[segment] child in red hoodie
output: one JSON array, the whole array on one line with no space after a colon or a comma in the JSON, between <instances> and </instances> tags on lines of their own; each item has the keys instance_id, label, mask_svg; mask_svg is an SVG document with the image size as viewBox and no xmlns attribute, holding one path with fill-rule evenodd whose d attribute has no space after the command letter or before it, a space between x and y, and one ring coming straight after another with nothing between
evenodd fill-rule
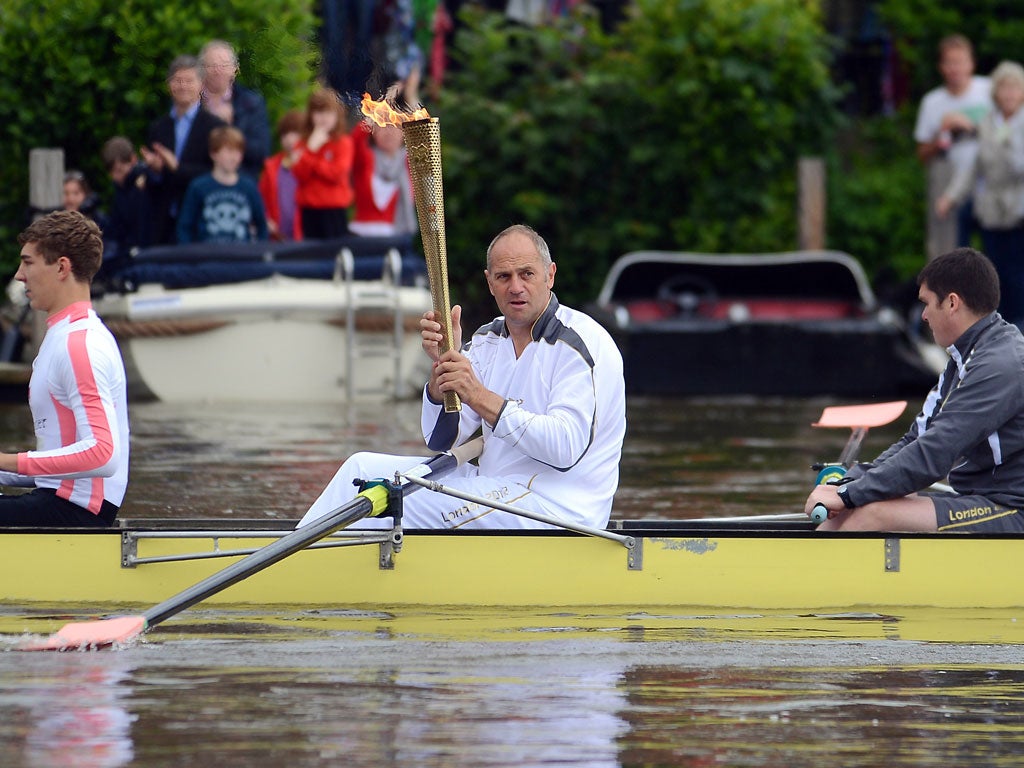
<instances>
[{"instance_id":1,"label":"child in red hoodie","mask_svg":"<svg viewBox=\"0 0 1024 768\"><path fill-rule=\"evenodd\" d=\"M330 239L348 235L348 209L354 198L351 177L353 154L353 142L347 131L346 116L339 97L333 90L321 88L313 92L308 102L305 135L295 148L292 172L298 182L296 199L301 211L302 232L305 239Z\"/></svg>"},{"instance_id":2,"label":"child in red hoodie","mask_svg":"<svg viewBox=\"0 0 1024 768\"><path fill-rule=\"evenodd\" d=\"M296 197L298 185L292 170L295 148L302 137L306 122L305 114L298 110L290 110L278 121L277 130L282 151L266 159L259 181L259 190L264 202L271 239L283 241L302 240L301 219Z\"/></svg>"}]
</instances>

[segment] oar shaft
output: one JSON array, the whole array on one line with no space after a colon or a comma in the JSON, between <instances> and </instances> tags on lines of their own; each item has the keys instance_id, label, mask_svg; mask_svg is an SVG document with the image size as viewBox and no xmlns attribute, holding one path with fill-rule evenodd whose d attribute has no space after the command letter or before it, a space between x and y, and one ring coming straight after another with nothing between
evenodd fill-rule
<instances>
[{"instance_id":1,"label":"oar shaft","mask_svg":"<svg viewBox=\"0 0 1024 768\"><path fill-rule=\"evenodd\" d=\"M164 620L299 551L342 528L377 511L382 512L387 492L378 485L330 513L315 520L225 568L143 613L147 627L152 627ZM438 455L423 463L429 469L428 476L439 476L447 473L471 456L473 443L449 453ZM418 489L419 485L407 483L402 487L403 497Z\"/></svg>"},{"instance_id":2,"label":"oar shaft","mask_svg":"<svg viewBox=\"0 0 1024 768\"><path fill-rule=\"evenodd\" d=\"M555 527L562 528L575 532L614 541L628 547L632 546L633 538L603 529L565 521L553 517L464 492L443 485L435 481L404 475L407 479L413 483L456 498L507 512Z\"/></svg>"},{"instance_id":3,"label":"oar shaft","mask_svg":"<svg viewBox=\"0 0 1024 768\"><path fill-rule=\"evenodd\" d=\"M359 496L344 506L306 526L285 536L221 570L143 613L147 627L151 627L304 548L359 519L366 517L373 511L374 503L366 496Z\"/></svg>"},{"instance_id":4,"label":"oar shaft","mask_svg":"<svg viewBox=\"0 0 1024 768\"><path fill-rule=\"evenodd\" d=\"M21 650L69 650L73 648L99 648L127 642L137 637L153 626L198 602L258 572L363 517L386 514L395 490L394 484L368 483L355 499L251 554L141 614L89 622L74 622L67 624L47 639L23 644ZM482 438L477 438L452 449L449 453L437 455L410 470L412 474L423 477L439 476L479 455L482 450ZM405 483L400 489L402 497L416 490L419 485Z\"/></svg>"},{"instance_id":5,"label":"oar shaft","mask_svg":"<svg viewBox=\"0 0 1024 768\"><path fill-rule=\"evenodd\" d=\"M769 514L723 517L715 517L693 518L690 522L699 522L703 523L708 522L733 524L738 523L781 522L798 521L806 521L808 518L805 513L782 513L778 514Z\"/></svg>"}]
</instances>

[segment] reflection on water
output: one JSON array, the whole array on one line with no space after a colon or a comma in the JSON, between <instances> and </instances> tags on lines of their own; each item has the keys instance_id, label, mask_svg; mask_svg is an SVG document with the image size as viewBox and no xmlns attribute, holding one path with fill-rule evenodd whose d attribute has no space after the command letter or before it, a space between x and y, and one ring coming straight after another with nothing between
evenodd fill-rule
<instances>
[{"instance_id":1,"label":"reflection on water","mask_svg":"<svg viewBox=\"0 0 1024 768\"><path fill-rule=\"evenodd\" d=\"M121 651L56 654L0 653L0 764L7 766L70 765L109 768L132 763L149 766L419 766L803 766L815 768L829 761L845 766L1014 765L1024 757L1024 669L1018 646L930 643L901 639L903 620L897 616L580 616L487 610L406 615L382 611L293 611L267 617L261 611L199 608L159 626L142 642ZM6 632L25 620L0 614L0 630Z\"/></svg>"},{"instance_id":2,"label":"reflection on water","mask_svg":"<svg viewBox=\"0 0 1024 768\"><path fill-rule=\"evenodd\" d=\"M638 610L632 615L446 610L408 614L387 610L265 611L193 608L162 624L131 648L109 652L25 655L11 650L23 632L44 633L96 610L125 611L130 606L13 606L0 604L0 766L290 766L709 766L882 766L1017 765L1024 759L1024 617L1011 612L915 612L897 616L880 607L857 614L654 615ZM133 407L133 473L125 514L132 517L296 517L329 479L341 458L359 449L422 453L415 403L393 406L181 406L146 404ZM810 428L827 401L632 401L615 517L676 517L790 511L801 503L813 478L810 463L837 457L847 434ZM9 447L28 445L31 427L24 408L0 408L0 439ZM909 413L898 424L871 432L865 454L877 453L907 426Z\"/></svg>"},{"instance_id":3,"label":"reflection on water","mask_svg":"<svg viewBox=\"0 0 1024 768\"><path fill-rule=\"evenodd\" d=\"M64 656L35 667L28 679L18 679L17 685L3 691L3 700L18 700L16 721L20 724L18 741L24 741L20 753L26 766L79 766L83 768L105 768L130 764L135 750L130 728L135 717L126 710L123 699L128 695L131 666L126 658L104 658L95 655L76 659ZM15 761L4 760L3 765L15 765Z\"/></svg>"},{"instance_id":4,"label":"reflection on water","mask_svg":"<svg viewBox=\"0 0 1024 768\"><path fill-rule=\"evenodd\" d=\"M626 718L630 725L620 743L622 765L665 764L668 754L675 765L702 765L858 766L1018 765L1024 752L1024 728L1021 724L1024 668L926 667L839 669L806 668L784 669L685 670L662 667L639 667L626 671L622 685L627 694Z\"/></svg>"}]
</instances>

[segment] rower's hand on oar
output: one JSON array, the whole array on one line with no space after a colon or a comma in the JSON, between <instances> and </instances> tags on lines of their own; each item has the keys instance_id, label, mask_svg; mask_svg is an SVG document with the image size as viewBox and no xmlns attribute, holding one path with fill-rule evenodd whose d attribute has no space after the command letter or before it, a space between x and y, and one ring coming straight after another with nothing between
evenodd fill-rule
<instances>
[{"instance_id":1,"label":"rower's hand on oar","mask_svg":"<svg viewBox=\"0 0 1024 768\"><path fill-rule=\"evenodd\" d=\"M811 518L816 506L820 504L828 510L828 518L834 518L838 512L847 509L837 492L837 486L825 484L815 486L805 503L805 513Z\"/></svg>"}]
</instances>

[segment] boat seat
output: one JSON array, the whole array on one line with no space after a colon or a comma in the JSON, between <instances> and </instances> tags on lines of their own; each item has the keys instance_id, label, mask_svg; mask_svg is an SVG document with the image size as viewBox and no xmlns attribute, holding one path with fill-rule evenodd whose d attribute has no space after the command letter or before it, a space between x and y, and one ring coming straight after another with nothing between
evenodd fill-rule
<instances>
[{"instance_id":1,"label":"boat seat","mask_svg":"<svg viewBox=\"0 0 1024 768\"><path fill-rule=\"evenodd\" d=\"M743 313L744 319L755 320L794 320L813 319L817 320L846 318L862 316L863 312L856 303L847 301L826 299L776 298L754 298L732 299L725 298L702 304L698 311L699 316L714 319L737 319L737 312Z\"/></svg>"},{"instance_id":2,"label":"boat seat","mask_svg":"<svg viewBox=\"0 0 1024 768\"><path fill-rule=\"evenodd\" d=\"M646 299L629 302L626 306L631 322L652 322L669 318L678 314L680 309L676 302L668 300Z\"/></svg>"},{"instance_id":3,"label":"boat seat","mask_svg":"<svg viewBox=\"0 0 1024 768\"><path fill-rule=\"evenodd\" d=\"M855 302L826 299L740 298L718 298L711 301L702 301L696 309L695 315L701 318L719 320L756 321L827 320L860 317L864 314L862 308ZM626 308L632 322L655 322L675 317L681 313L679 305L674 301L662 299L641 299L628 302Z\"/></svg>"}]
</instances>

